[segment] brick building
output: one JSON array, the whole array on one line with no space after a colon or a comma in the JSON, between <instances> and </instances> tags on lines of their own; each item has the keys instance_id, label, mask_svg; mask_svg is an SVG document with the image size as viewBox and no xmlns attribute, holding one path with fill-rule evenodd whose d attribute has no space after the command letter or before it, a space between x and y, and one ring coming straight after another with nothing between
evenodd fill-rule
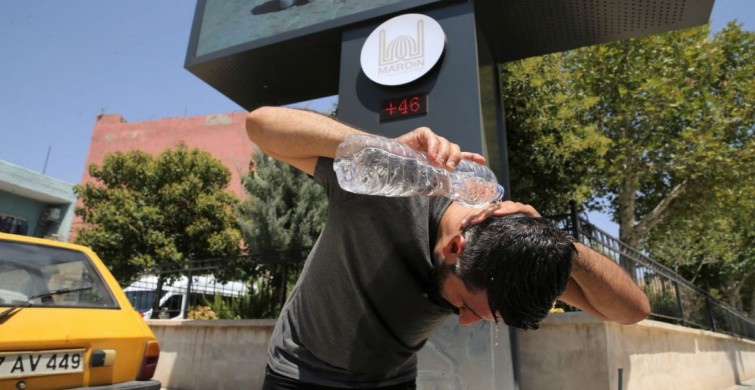
<instances>
[{"instance_id":1,"label":"brick building","mask_svg":"<svg viewBox=\"0 0 755 390\"><path fill-rule=\"evenodd\" d=\"M153 121L135 122L128 122L119 114L102 115L97 118L92 135L81 183L88 183L91 179L87 168L92 164L101 164L106 154L117 151L139 150L156 155L166 149L173 148L182 143L191 148L197 148L207 151L215 158L223 162L231 170L231 181L228 188L242 199L245 195L240 178L248 172L251 157L257 147L247 138L245 127L246 112L236 112L232 113L178 118L167 118ZM77 216L73 224L71 237L75 236L75 231L81 220Z\"/></svg>"},{"instance_id":2,"label":"brick building","mask_svg":"<svg viewBox=\"0 0 755 390\"><path fill-rule=\"evenodd\" d=\"M237 112L233 113L179 118L169 118L152 121L136 122L128 122L119 114L100 115L95 123L85 167L82 178L82 183L89 182L88 165L93 164L100 164L107 152L141 150L155 155L166 149L175 147L182 142L190 148L199 148L207 151L220 160L231 170L232 177L229 189L241 197L244 193L241 183L241 177L247 172L251 157L256 147L247 137L245 127L246 112Z\"/></svg>"}]
</instances>

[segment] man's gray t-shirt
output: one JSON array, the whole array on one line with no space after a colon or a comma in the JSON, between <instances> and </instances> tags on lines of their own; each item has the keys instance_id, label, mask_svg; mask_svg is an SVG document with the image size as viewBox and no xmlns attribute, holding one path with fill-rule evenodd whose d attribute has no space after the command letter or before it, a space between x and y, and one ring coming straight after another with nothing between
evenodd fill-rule
<instances>
[{"instance_id":1,"label":"man's gray t-shirt","mask_svg":"<svg viewBox=\"0 0 755 390\"><path fill-rule=\"evenodd\" d=\"M335 387L343 386L352 388L386 386L411 380L416 377L416 354L431 334L448 320L454 311L438 296L433 275L432 249L435 244L439 222L450 201L441 197L388 198L353 194L340 189L333 168L333 159L319 158L314 179L325 188L329 201L327 223L305 264L301 275L282 311L274 331L268 353L268 363L276 373L306 382Z\"/></svg>"}]
</instances>

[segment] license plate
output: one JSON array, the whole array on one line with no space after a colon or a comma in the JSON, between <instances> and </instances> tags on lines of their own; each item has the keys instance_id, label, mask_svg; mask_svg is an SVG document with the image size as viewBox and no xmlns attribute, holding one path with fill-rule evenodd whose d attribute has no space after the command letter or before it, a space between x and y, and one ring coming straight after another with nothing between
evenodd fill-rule
<instances>
[{"instance_id":1,"label":"license plate","mask_svg":"<svg viewBox=\"0 0 755 390\"><path fill-rule=\"evenodd\" d=\"M84 349L74 349L70 350L33 351L11 352L0 352L0 378L26 377L31 376L83 372L85 351Z\"/></svg>"}]
</instances>

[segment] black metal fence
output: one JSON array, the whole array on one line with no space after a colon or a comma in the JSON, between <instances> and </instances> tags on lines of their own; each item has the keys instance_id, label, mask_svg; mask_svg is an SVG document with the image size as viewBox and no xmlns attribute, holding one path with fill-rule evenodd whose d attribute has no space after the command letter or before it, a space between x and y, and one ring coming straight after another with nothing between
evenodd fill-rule
<instances>
[{"instance_id":1,"label":"black metal fence","mask_svg":"<svg viewBox=\"0 0 755 390\"><path fill-rule=\"evenodd\" d=\"M687 281L670 269L649 258L644 254L613 237L577 215L576 208L572 206L572 213L551 218L563 229L571 233L575 239L603 254L620 265L633 277L649 298L651 307L650 318L670 323L755 339L755 322L731 306L713 297L708 293Z\"/></svg>"},{"instance_id":2,"label":"black metal fence","mask_svg":"<svg viewBox=\"0 0 755 390\"><path fill-rule=\"evenodd\" d=\"M159 319L237 319L276 318L285 300L287 292L292 288L298 274L303 265L303 254L276 254L272 256L245 256L196 260L191 260L183 267L145 272L127 286L122 286L133 307L146 318Z\"/></svg>"},{"instance_id":3,"label":"black metal fence","mask_svg":"<svg viewBox=\"0 0 755 390\"><path fill-rule=\"evenodd\" d=\"M276 318L287 292L291 289L302 264L303 254L276 254L272 256L239 257L192 261L183 268L154 272L143 276L124 289L135 308L149 318L196 318L202 319L265 318ZM581 242L603 254L623 267L644 291L649 298L651 306L651 319L755 339L755 321L685 280L676 273L579 217L574 207L572 213L550 218ZM161 297L155 301L159 279L162 275Z\"/></svg>"}]
</instances>

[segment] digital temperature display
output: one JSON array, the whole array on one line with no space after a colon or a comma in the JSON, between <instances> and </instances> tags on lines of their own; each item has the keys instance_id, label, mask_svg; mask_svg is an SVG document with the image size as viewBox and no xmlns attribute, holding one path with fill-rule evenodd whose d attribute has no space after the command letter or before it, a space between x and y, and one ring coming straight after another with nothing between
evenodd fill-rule
<instances>
[{"instance_id":1,"label":"digital temperature display","mask_svg":"<svg viewBox=\"0 0 755 390\"><path fill-rule=\"evenodd\" d=\"M417 115L427 114L428 104L427 93L419 93L421 94L416 94L382 100L381 103L380 120L381 122L391 120L399 119Z\"/></svg>"}]
</instances>

